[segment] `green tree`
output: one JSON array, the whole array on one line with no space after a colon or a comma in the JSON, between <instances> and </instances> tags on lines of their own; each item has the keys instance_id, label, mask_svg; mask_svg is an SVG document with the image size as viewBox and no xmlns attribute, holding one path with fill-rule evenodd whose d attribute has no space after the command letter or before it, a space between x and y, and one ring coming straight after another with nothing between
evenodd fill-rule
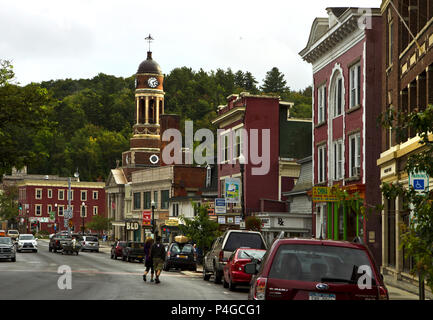
<instances>
[{"instance_id":1,"label":"green tree","mask_svg":"<svg viewBox=\"0 0 433 320\"><path fill-rule=\"evenodd\" d=\"M220 235L218 223L210 219L208 215L208 207L202 206L198 206L198 204L194 203L194 208L197 212L197 215L191 219L180 216L180 220L185 224L180 224L179 227L180 231L186 236L190 238L193 242L197 244L197 247L202 249L204 253L209 249L213 241Z\"/></svg>"},{"instance_id":2,"label":"green tree","mask_svg":"<svg viewBox=\"0 0 433 320\"><path fill-rule=\"evenodd\" d=\"M277 67L273 67L270 71L268 71L261 87L261 89L264 93L271 94L276 94L280 95L284 92L289 90L290 89L286 87L286 82L284 79L284 74L280 72L278 68Z\"/></svg>"},{"instance_id":3,"label":"green tree","mask_svg":"<svg viewBox=\"0 0 433 320\"><path fill-rule=\"evenodd\" d=\"M15 186L3 186L3 188L0 192L0 220L6 220L10 223L16 224L17 220L17 217L19 213L18 202L18 188Z\"/></svg>"},{"instance_id":4,"label":"green tree","mask_svg":"<svg viewBox=\"0 0 433 320\"><path fill-rule=\"evenodd\" d=\"M245 220L245 226L247 230L258 231L260 232L261 230L262 221L258 218L254 216L247 216Z\"/></svg>"},{"instance_id":5,"label":"green tree","mask_svg":"<svg viewBox=\"0 0 433 320\"><path fill-rule=\"evenodd\" d=\"M415 266L412 271L413 275L417 273L422 280L425 279L429 287L433 290L433 191L416 192L413 187L408 188L398 183L391 184L383 183L382 188L382 192L385 198L390 199L394 199L398 196L402 199L403 209L412 214L412 218L409 225L402 224L401 227L402 232L400 249L405 248L406 258L412 257L415 262ZM392 109L387 110L382 116L382 123L384 127L391 128L397 132L397 136L403 137L407 135L408 130L420 136L420 147L416 152L409 155L405 169L408 173L419 172L426 172L430 177L433 176L433 138L431 132L433 132L433 106L429 105L424 111L416 111L409 113L398 113Z\"/></svg>"},{"instance_id":6,"label":"green tree","mask_svg":"<svg viewBox=\"0 0 433 320\"><path fill-rule=\"evenodd\" d=\"M113 219L111 219L99 215L93 216L91 221L85 224L86 229L94 230L100 233L101 234L105 231L107 231L111 229L111 227Z\"/></svg>"}]
</instances>

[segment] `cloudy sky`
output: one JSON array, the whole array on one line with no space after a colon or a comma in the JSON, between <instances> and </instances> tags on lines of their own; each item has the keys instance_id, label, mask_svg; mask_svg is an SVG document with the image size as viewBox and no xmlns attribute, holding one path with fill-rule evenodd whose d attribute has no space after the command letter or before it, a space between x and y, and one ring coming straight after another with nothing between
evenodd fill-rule
<instances>
[{"instance_id":1,"label":"cloudy sky","mask_svg":"<svg viewBox=\"0 0 433 320\"><path fill-rule=\"evenodd\" d=\"M311 84L311 66L302 60L298 54L306 45L314 17L326 17L326 6L380 7L381 0L220 0L216 1L206 0L126 0L122 1L106 0L52 0L24 1L0 0L0 59L12 60L18 83L24 84L54 79L78 78L91 78L100 73L126 77L134 75L141 61L145 59L148 45L144 38L150 33L155 40L151 46L154 58L166 74L176 67L186 66L196 70L202 68L206 71L231 68L235 72L239 70L250 71L260 83L272 67L278 67L284 74L288 85L294 89L302 89Z\"/></svg>"}]
</instances>

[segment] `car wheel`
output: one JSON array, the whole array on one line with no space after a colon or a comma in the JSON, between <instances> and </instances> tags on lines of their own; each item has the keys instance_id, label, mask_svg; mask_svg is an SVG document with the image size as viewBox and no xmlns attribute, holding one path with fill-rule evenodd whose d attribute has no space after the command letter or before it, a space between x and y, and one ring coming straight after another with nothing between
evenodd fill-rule
<instances>
[{"instance_id":1,"label":"car wheel","mask_svg":"<svg viewBox=\"0 0 433 320\"><path fill-rule=\"evenodd\" d=\"M228 284L228 287L230 291L234 291L236 286L231 280L231 278Z\"/></svg>"},{"instance_id":2,"label":"car wheel","mask_svg":"<svg viewBox=\"0 0 433 320\"><path fill-rule=\"evenodd\" d=\"M14 258L11 258L11 262L16 262L16 257L12 257Z\"/></svg>"},{"instance_id":3,"label":"car wheel","mask_svg":"<svg viewBox=\"0 0 433 320\"><path fill-rule=\"evenodd\" d=\"M128 255L127 260L128 262L132 262L131 256L130 258Z\"/></svg>"},{"instance_id":4,"label":"car wheel","mask_svg":"<svg viewBox=\"0 0 433 320\"><path fill-rule=\"evenodd\" d=\"M35 253L39 252L37 251L39 250L34 250Z\"/></svg>"},{"instance_id":5,"label":"car wheel","mask_svg":"<svg viewBox=\"0 0 433 320\"><path fill-rule=\"evenodd\" d=\"M228 288L229 286L229 284L226 280L224 276L223 278L223 286L224 288Z\"/></svg>"},{"instance_id":6,"label":"car wheel","mask_svg":"<svg viewBox=\"0 0 433 320\"><path fill-rule=\"evenodd\" d=\"M17 250L17 252L21 253L21 250Z\"/></svg>"},{"instance_id":7,"label":"car wheel","mask_svg":"<svg viewBox=\"0 0 433 320\"><path fill-rule=\"evenodd\" d=\"M52 248L50 246L49 248L49 252L52 252Z\"/></svg>"},{"instance_id":8,"label":"car wheel","mask_svg":"<svg viewBox=\"0 0 433 320\"><path fill-rule=\"evenodd\" d=\"M214 283L217 284L221 283L222 278L221 273L216 270L215 269L214 275L215 273L214 279Z\"/></svg>"},{"instance_id":9,"label":"car wheel","mask_svg":"<svg viewBox=\"0 0 433 320\"><path fill-rule=\"evenodd\" d=\"M211 276L210 274L207 274L207 271L204 265L203 268L203 280L205 281L209 281L209 280Z\"/></svg>"},{"instance_id":10,"label":"car wheel","mask_svg":"<svg viewBox=\"0 0 433 320\"><path fill-rule=\"evenodd\" d=\"M163 270L165 271L169 271L170 268L169 268L168 264L164 264L163 266Z\"/></svg>"}]
</instances>

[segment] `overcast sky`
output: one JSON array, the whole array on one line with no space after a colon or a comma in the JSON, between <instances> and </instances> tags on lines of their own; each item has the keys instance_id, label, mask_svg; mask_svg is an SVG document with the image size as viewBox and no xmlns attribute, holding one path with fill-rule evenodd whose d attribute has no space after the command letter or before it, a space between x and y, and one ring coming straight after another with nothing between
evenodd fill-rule
<instances>
[{"instance_id":1,"label":"overcast sky","mask_svg":"<svg viewBox=\"0 0 433 320\"><path fill-rule=\"evenodd\" d=\"M36 0L24 1L0 0L0 59L12 60L18 83L24 84L54 79L78 78L91 78L100 73L126 77L134 75L141 61L145 60L148 45L144 38L150 33L155 40L151 45L153 56L167 75L174 68L186 66L198 71L201 67L206 71L231 68L235 72L239 70L251 72L260 83L271 68L276 66L283 73L289 86L294 89L302 89L312 83L312 68L297 55L306 45L314 17L327 17L326 8L335 6L380 7L381 0L220 0L216 1L206 0L126 0L122 1L106 0Z\"/></svg>"}]
</instances>

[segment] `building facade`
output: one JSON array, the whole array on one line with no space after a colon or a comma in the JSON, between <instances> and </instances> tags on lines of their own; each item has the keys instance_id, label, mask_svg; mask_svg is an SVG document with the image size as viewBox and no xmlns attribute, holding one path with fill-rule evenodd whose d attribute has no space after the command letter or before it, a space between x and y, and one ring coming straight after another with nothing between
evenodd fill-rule
<instances>
[{"instance_id":1,"label":"building facade","mask_svg":"<svg viewBox=\"0 0 433 320\"><path fill-rule=\"evenodd\" d=\"M380 59L382 48L381 40L382 22L379 9L365 8L327 8L328 18L315 18L312 26L307 46L299 53L303 59L313 65L313 124L313 186L332 187L336 185L353 194L359 194L363 199L363 204L369 208L380 204L379 172L374 160L380 153L380 129L377 125L377 120L380 114L381 92L381 63ZM381 226L380 213L372 212L366 219L362 219L358 211L349 208L346 204L328 203L316 203L313 208L313 234L317 237L323 235L327 238L351 240L356 236L362 236L374 254L376 261L381 262Z\"/></svg>"},{"instance_id":2,"label":"building facade","mask_svg":"<svg viewBox=\"0 0 433 320\"><path fill-rule=\"evenodd\" d=\"M393 0L382 1L381 10L383 27L382 40L384 47L382 55L383 70L381 78L383 83L382 104L382 109L384 113L391 108L400 112L411 112L417 110L423 111L426 106L433 103L433 2L426 0L413 1ZM383 259L382 268L383 272L394 284L405 283L409 285L416 282L416 278L409 274L413 264L412 258L405 257L404 247L400 249L400 223L409 224L410 212L403 210L402 199L398 197L394 199L383 199L384 209L382 213L382 236L383 246L382 253ZM395 130L382 129L382 152L378 158L377 163L380 169L380 175L381 182L392 183L400 183L408 188L408 174L405 170L405 165L409 156L420 150L419 138L410 128L404 135L398 135Z\"/></svg>"},{"instance_id":3,"label":"building facade","mask_svg":"<svg viewBox=\"0 0 433 320\"><path fill-rule=\"evenodd\" d=\"M52 233L69 229L64 225L65 213L68 208L69 200L69 187L68 178L54 175L33 175L25 173L12 173L12 176L3 176L3 182L7 184L15 184L18 189L18 201L22 208L19 217L19 228L22 232L41 231ZM101 182L85 182L75 178L70 178L71 192L71 196L70 201L73 214L71 225L71 229L76 232L80 232L85 224L91 221L93 217L97 215L107 217L105 197L105 183ZM85 231L92 231L85 228Z\"/></svg>"}]
</instances>

